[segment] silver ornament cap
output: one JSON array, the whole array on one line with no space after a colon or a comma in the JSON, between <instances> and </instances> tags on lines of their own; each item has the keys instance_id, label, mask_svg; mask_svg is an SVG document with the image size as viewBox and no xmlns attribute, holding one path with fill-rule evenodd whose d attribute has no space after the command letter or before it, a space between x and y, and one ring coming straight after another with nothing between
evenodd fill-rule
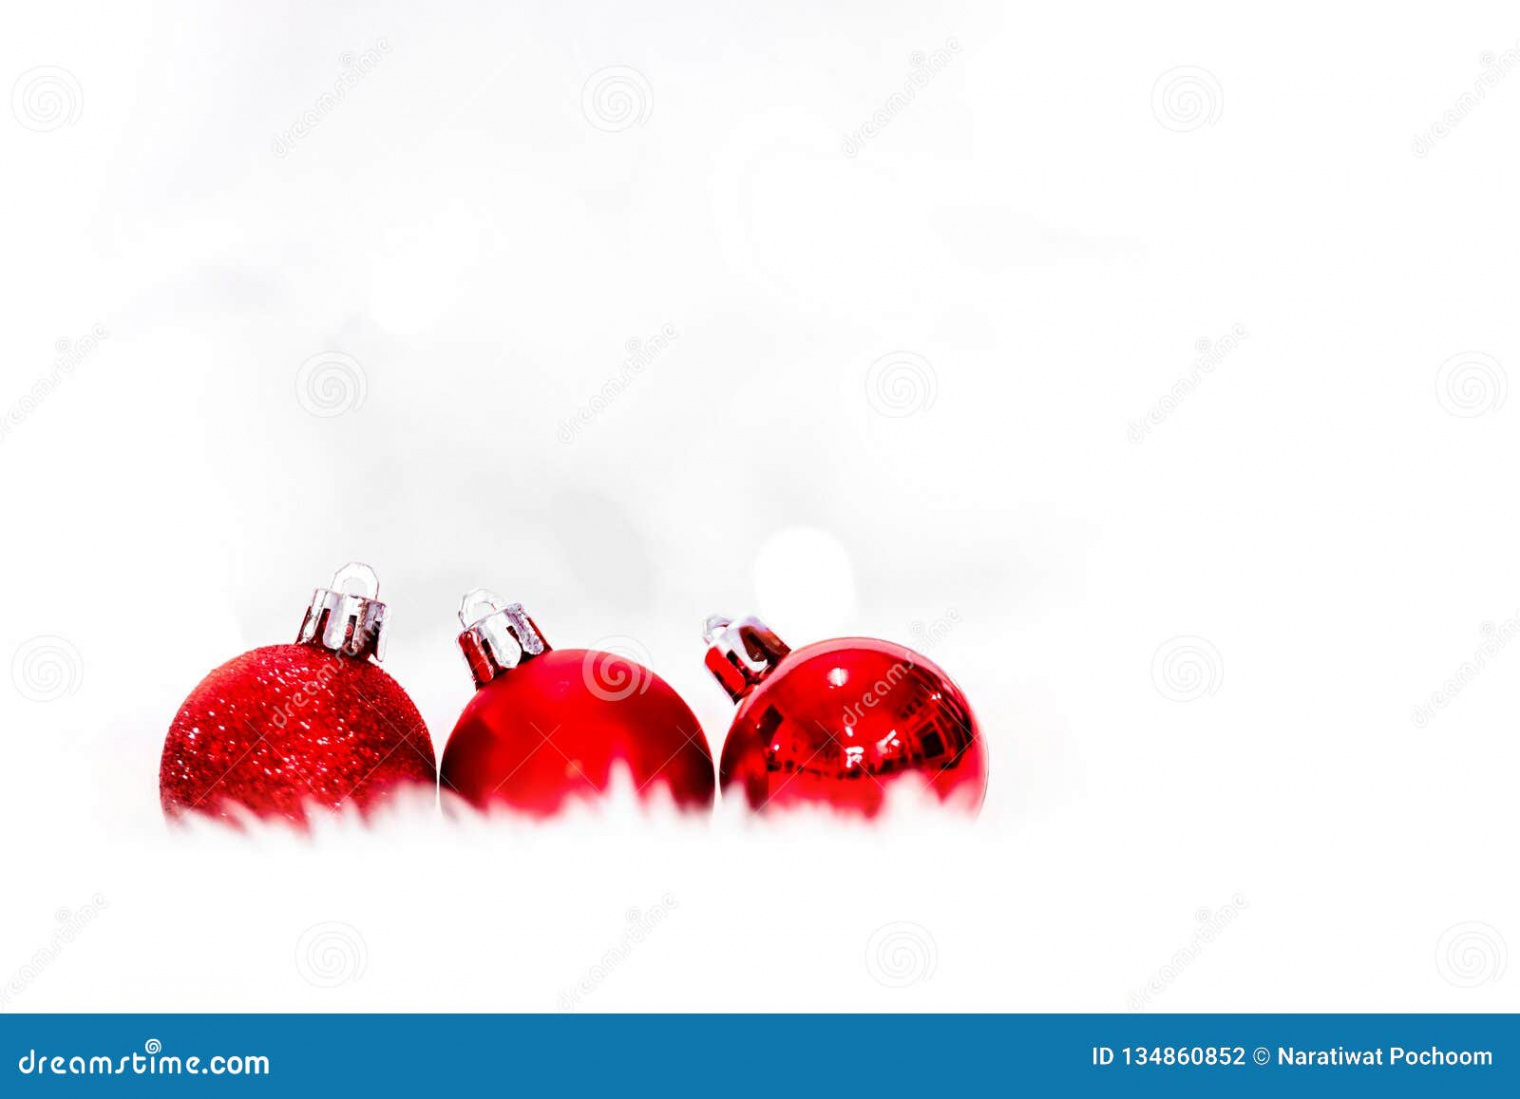
<instances>
[{"instance_id":1,"label":"silver ornament cap","mask_svg":"<svg viewBox=\"0 0 1520 1099\"><path fill-rule=\"evenodd\" d=\"M741 700L772 671L792 649L761 620L751 616L736 620L720 615L712 615L705 620L703 634L708 647L705 657L705 665L735 702Z\"/></svg>"},{"instance_id":2,"label":"silver ornament cap","mask_svg":"<svg viewBox=\"0 0 1520 1099\"><path fill-rule=\"evenodd\" d=\"M527 660L552 649L520 603L506 603L497 593L478 587L463 596L458 614L464 630L457 639L477 689Z\"/></svg>"},{"instance_id":3,"label":"silver ornament cap","mask_svg":"<svg viewBox=\"0 0 1520 1099\"><path fill-rule=\"evenodd\" d=\"M349 562L335 573L330 587L315 589L298 634L297 643L315 646L331 652L356 658L382 660L384 656L389 607L378 600L379 580L371 567L360 562Z\"/></svg>"}]
</instances>

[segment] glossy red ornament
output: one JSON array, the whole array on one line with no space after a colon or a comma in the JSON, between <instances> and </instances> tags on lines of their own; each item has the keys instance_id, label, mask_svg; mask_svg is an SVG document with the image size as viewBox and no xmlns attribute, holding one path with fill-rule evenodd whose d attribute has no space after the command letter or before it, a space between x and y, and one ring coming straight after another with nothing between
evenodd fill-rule
<instances>
[{"instance_id":1,"label":"glossy red ornament","mask_svg":"<svg viewBox=\"0 0 1520 1099\"><path fill-rule=\"evenodd\" d=\"M928 659L904 646L868 638L844 638L809 645L794 651L757 618L734 621L715 615L707 621L707 666L739 706L722 751L719 780L724 791L742 791L750 807L758 811L804 803L823 804L872 816L880 811L891 788L903 783L933 792L941 801L976 813L985 796L987 768L984 744L968 701L947 675Z\"/></svg>"},{"instance_id":2,"label":"glossy red ornament","mask_svg":"<svg viewBox=\"0 0 1520 1099\"><path fill-rule=\"evenodd\" d=\"M716 792L712 757L697 718L677 693L653 672L623 655L595 650L553 650L519 604L506 605L489 591L467 594L459 616L466 629L458 639L479 689L462 713L445 748L441 768L442 786L478 808L501 806L535 816L549 816L577 798L593 798L607 791L615 766L624 766L642 800L665 791L681 809L710 810Z\"/></svg>"},{"instance_id":3,"label":"glossy red ornament","mask_svg":"<svg viewBox=\"0 0 1520 1099\"><path fill-rule=\"evenodd\" d=\"M259 816L304 824L309 807L371 806L398 788L429 790L436 782L435 756L423 719L403 689L373 661L382 657L387 607L378 601L373 571L356 563L339 570L331 589L316 590L295 643L259 647L216 668L191 693L172 722L162 754L160 774L161 804L169 817L194 812L232 819L240 808Z\"/></svg>"}]
</instances>

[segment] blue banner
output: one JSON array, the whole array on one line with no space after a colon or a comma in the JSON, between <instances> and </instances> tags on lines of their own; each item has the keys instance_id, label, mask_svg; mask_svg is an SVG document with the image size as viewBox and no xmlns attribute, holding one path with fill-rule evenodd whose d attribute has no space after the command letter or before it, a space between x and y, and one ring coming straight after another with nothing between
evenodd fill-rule
<instances>
[{"instance_id":1,"label":"blue banner","mask_svg":"<svg viewBox=\"0 0 1520 1099\"><path fill-rule=\"evenodd\" d=\"M503 1095L764 1096L967 1096L1098 1092L1125 1095L1520 1095L1520 1015L1489 1015L52 1015L0 1015L5 1061L0 1095L21 1096L80 1092L258 1091L273 1095L436 1095L453 1086Z\"/></svg>"}]
</instances>

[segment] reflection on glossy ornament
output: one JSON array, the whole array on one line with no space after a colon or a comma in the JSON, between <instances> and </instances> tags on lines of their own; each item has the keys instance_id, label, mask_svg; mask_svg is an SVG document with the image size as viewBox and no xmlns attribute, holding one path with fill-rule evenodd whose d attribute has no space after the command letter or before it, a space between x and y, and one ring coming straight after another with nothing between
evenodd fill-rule
<instances>
[{"instance_id":1,"label":"reflection on glossy ornament","mask_svg":"<svg viewBox=\"0 0 1520 1099\"><path fill-rule=\"evenodd\" d=\"M374 662L383 656L387 606L377 600L378 585L369 567L353 562L335 575L332 587L315 591L295 643L258 648L216 668L192 691L173 720L163 750L160 772L161 804L167 816L196 813L235 819L240 811L304 824L309 808L369 807L398 789L429 791L436 781L435 755L423 719L403 689Z\"/></svg>"},{"instance_id":2,"label":"reflection on glossy ornament","mask_svg":"<svg viewBox=\"0 0 1520 1099\"><path fill-rule=\"evenodd\" d=\"M682 809L709 810L715 797L713 760L698 720L678 694L648 668L620 654L595 650L553 650L519 603L509 605L490 592L479 590L466 595L460 611L460 644L478 689L464 710L446 746L441 767L442 788L478 808L502 807L536 816L550 816L575 799L596 798L608 790L615 768L625 767L641 799L668 796Z\"/></svg>"},{"instance_id":3,"label":"reflection on glossy ornament","mask_svg":"<svg viewBox=\"0 0 1520 1099\"><path fill-rule=\"evenodd\" d=\"M873 817L884 806L890 789L909 786L931 792L943 802L976 813L985 795L987 768L984 744L968 701L946 674L928 659L900 645L868 638L845 638L813 644L794 651L757 618L734 621L716 615L706 623L706 665L739 706L720 756L720 784L726 795L742 791L751 809L767 810L800 804L823 804Z\"/></svg>"}]
</instances>

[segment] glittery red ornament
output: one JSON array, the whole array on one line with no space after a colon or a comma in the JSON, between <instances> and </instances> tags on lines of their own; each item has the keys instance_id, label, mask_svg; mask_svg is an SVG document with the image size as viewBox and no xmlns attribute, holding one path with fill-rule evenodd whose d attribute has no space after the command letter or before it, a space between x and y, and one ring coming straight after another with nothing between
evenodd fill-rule
<instances>
[{"instance_id":1,"label":"glittery red ornament","mask_svg":"<svg viewBox=\"0 0 1520 1099\"><path fill-rule=\"evenodd\" d=\"M217 667L191 693L172 722L163 751L160 774L161 802L168 817L193 812L231 818L239 807L264 818L283 818L304 824L308 807L369 806L399 787L427 790L436 782L435 756L423 719L403 689L372 660L382 657L387 607L378 601L373 571L356 563L339 570L330 589L316 590L296 643L261 647Z\"/></svg>"},{"instance_id":2,"label":"glittery red ornament","mask_svg":"<svg viewBox=\"0 0 1520 1099\"><path fill-rule=\"evenodd\" d=\"M977 812L985 795L987 769L984 744L968 701L946 674L926 658L900 645L867 638L845 638L813 644L794 651L757 618L732 621L716 615L707 622L707 666L739 706L723 748L720 766L721 788L742 790L751 808L761 810L803 803L820 803L873 816L883 807L889 788L903 783L930 790L944 802Z\"/></svg>"},{"instance_id":3,"label":"glittery red ornament","mask_svg":"<svg viewBox=\"0 0 1520 1099\"><path fill-rule=\"evenodd\" d=\"M466 629L458 638L479 690L465 708L445 748L441 768L442 785L479 809L499 805L535 816L549 816L573 800L606 792L616 764L625 767L641 799L663 791L682 809L710 810L715 790L713 760L697 718L677 693L653 672L623 655L595 650L552 650L520 604L507 605L487 591L467 594L459 616Z\"/></svg>"}]
</instances>

